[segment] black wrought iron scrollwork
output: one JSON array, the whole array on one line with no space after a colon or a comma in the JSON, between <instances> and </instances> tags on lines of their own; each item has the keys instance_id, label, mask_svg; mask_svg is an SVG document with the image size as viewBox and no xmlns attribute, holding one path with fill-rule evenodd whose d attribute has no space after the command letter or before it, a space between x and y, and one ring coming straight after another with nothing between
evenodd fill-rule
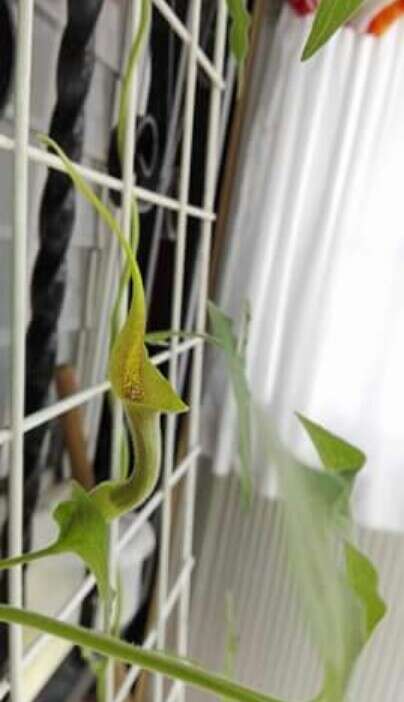
<instances>
[{"instance_id":1,"label":"black wrought iron scrollwork","mask_svg":"<svg viewBox=\"0 0 404 702\"><path fill-rule=\"evenodd\" d=\"M50 169L41 201L39 228L40 245L33 271L31 286L31 304L32 314L26 337L26 413L29 414L43 407L46 402L55 367L57 348L57 328L65 293L66 281L66 254L73 230L75 214L75 190L68 175ZM104 0L67 0L67 23L62 37L57 66L57 98L50 126L50 135L64 150L73 161L81 160L84 138L85 106L95 65L94 32ZM38 491L37 468L46 426L42 426L27 435L24 448L24 457L27 487L25 515L28 519Z\"/></svg>"},{"instance_id":2,"label":"black wrought iron scrollwork","mask_svg":"<svg viewBox=\"0 0 404 702\"><path fill-rule=\"evenodd\" d=\"M14 33L12 17L9 6L5 0L0 0L0 114L5 107L9 94L12 80L14 57Z\"/></svg>"},{"instance_id":3,"label":"black wrought iron scrollwork","mask_svg":"<svg viewBox=\"0 0 404 702\"><path fill-rule=\"evenodd\" d=\"M152 190L156 188L158 177L160 161L159 144L159 135L157 123L154 117L149 115L138 116L136 120L136 144L134 166L134 172L136 175L136 181L138 185L147 189ZM120 162L117 145L117 128L115 127L111 133L108 160L108 169L110 174L118 178L122 175ZM118 208L121 203L121 195L119 191L111 190L110 195L111 199ZM144 208L140 202L142 212Z\"/></svg>"},{"instance_id":4,"label":"black wrought iron scrollwork","mask_svg":"<svg viewBox=\"0 0 404 702\"><path fill-rule=\"evenodd\" d=\"M73 230L75 215L75 192L70 180L65 174L50 169L41 201L39 228L39 248L34 267L31 284L31 318L26 337L26 360L25 413L30 414L42 408L46 403L55 368L57 349L57 328L65 293L66 281L66 254ZM81 160L84 138L85 108L95 64L95 29L104 0L67 0L67 22L62 36L57 65L57 97L51 121L49 133L74 161ZM38 494L40 457L47 426L43 425L25 435L24 448L24 549L28 547L30 521ZM4 578L0 587L2 602L7 600L7 584ZM7 526L3 531L2 542L6 546ZM0 12L5 12L5 4L0 0ZM0 15L0 33L4 28L2 24L4 15ZM0 644L0 652L4 655L4 639Z\"/></svg>"}]
</instances>

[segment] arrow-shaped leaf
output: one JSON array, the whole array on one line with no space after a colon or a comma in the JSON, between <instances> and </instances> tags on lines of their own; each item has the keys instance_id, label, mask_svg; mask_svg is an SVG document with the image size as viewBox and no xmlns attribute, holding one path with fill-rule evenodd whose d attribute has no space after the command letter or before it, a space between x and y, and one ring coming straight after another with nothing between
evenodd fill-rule
<instances>
[{"instance_id":1,"label":"arrow-shaped leaf","mask_svg":"<svg viewBox=\"0 0 404 702\"><path fill-rule=\"evenodd\" d=\"M80 485L74 483L71 498L62 502L55 508L53 516L59 527L59 534L55 542L43 549L0 561L0 569L5 569L29 563L50 556L66 553L73 553L82 559L95 576L100 594L106 602L109 598L107 549L108 545L108 530L106 520L89 495Z\"/></svg>"},{"instance_id":2,"label":"arrow-shaped leaf","mask_svg":"<svg viewBox=\"0 0 404 702\"><path fill-rule=\"evenodd\" d=\"M231 22L230 33L229 38L230 48L237 63L239 76L239 92L242 86L244 73L244 67L249 48L249 31L251 19L245 5L245 0L226 0Z\"/></svg>"},{"instance_id":3,"label":"arrow-shaped leaf","mask_svg":"<svg viewBox=\"0 0 404 702\"><path fill-rule=\"evenodd\" d=\"M321 0L316 12L313 24L307 41L304 48L302 56L303 61L308 59L312 56L332 37L334 33L358 11L364 0Z\"/></svg>"},{"instance_id":4,"label":"arrow-shaped leaf","mask_svg":"<svg viewBox=\"0 0 404 702\"><path fill-rule=\"evenodd\" d=\"M320 458L325 469L338 473L355 473L363 468L366 461L366 456L361 450L355 447L343 439L332 433L319 424L312 421L301 414L297 413L297 417L309 436Z\"/></svg>"}]
</instances>

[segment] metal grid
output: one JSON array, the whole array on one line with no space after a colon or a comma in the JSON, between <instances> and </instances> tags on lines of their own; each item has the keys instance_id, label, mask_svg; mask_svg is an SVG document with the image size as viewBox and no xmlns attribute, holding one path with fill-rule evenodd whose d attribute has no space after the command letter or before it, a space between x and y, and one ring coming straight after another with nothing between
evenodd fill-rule
<instances>
[{"instance_id":1,"label":"metal grid","mask_svg":"<svg viewBox=\"0 0 404 702\"><path fill-rule=\"evenodd\" d=\"M175 270L173 283L172 326L179 327L183 300L183 280L188 217L195 217L201 221L201 243L197 270L199 283L196 329L204 330L211 232L215 217L213 210L222 99L226 28L227 20L225 0L218 0L215 48L213 62L199 46L201 0L192 0L190 28L186 27L165 0L153 0L155 7L167 21L167 27L176 33L187 49L187 71L184 113L184 135L182 147L179 198L175 199L135 186L133 181L134 129L137 90L134 82L129 108L123 176L121 181L95 169L77 166L90 182L123 192L122 225L125 235L129 236L131 198L134 192L141 200L178 212ZM0 430L0 445L10 444L12 467L10 472L9 513L10 522L9 553L13 556L22 552L23 496L23 445L25 433L73 408L101 397L111 387L107 381L88 387L29 416L24 415L25 343L26 314L24 293L27 259L28 194L29 190L28 167L31 161L53 169L64 170L59 159L29 143L30 98L34 8L34 0L18 0L17 55L15 89L15 126L14 139L0 134L0 148L14 153L12 362L10 427ZM156 624L144 643L145 647L164 647L167 621L177 602L179 606L178 631L178 652L187 653L191 571L193 567L192 540L196 463L200 452L199 433L203 346L200 340L180 342L174 338L169 349L152 357L156 366L168 360L170 381L176 385L179 356L192 352L190 429L186 457L175 465L175 416L168 417L162 486L139 513L130 528L119 539L117 523L110 530L112 581L119 553L152 513L162 506L162 523L160 539L158 596ZM197 69L202 69L211 86L203 207L196 207L188 201L191 161ZM13 702L22 702L24 672L47 642L47 635L40 636L25 654L23 650L22 628L14 625L10 631L10 674L0 682L0 700L9 692ZM181 565L173 587L169 589L168 576L170 558L171 492L183 477L185 481L184 492L185 500ZM58 614L60 619L67 619L80 605L95 583L90 575ZM113 672L111 665L106 695L109 702L121 702L139 673L137 668L130 669L119 691L113 692ZM21 567L11 570L10 603L22 607L23 588ZM122 424L122 410L117 406L114 412L113 427L113 471L118 472L118 438ZM130 0L128 22L133 37L137 26L139 2ZM165 698L171 702L184 699L184 685L174 682ZM161 677L155 675L154 700L162 702L164 690Z\"/></svg>"}]
</instances>

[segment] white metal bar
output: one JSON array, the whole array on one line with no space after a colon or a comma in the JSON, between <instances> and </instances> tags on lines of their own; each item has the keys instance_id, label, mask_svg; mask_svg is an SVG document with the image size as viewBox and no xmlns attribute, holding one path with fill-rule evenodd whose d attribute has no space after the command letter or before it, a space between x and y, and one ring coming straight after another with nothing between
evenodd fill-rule
<instances>
[{"instance_id":1,"label":"white metal bar","mask_svg":"<svg viewBox=\"0 0 404 702\"><path fill-rule=\"evenodd\" d=\"M79 172L79 173L89 181L95 184L106 187L112 190L123 191L123 182L119 179L109 175L107 173L88 167L76 162L72 162ZM133 184L133 194L137 196L139 200L153 204L174 211L180 211L181 204L178 200L138 186ZM62 172L66 171L65 167L59 157L41 148L30 145L28 145L28 157L30 161L45 165L49 168ZM211 212L205 212L199 207L187 203L186 206L187 215L196 218L214 220L216 216ZM0 149L8 151L13 151L15 147L15 140L5 135L0 134Z\"/></svg>"},{"instance_id":2,"label":"white metal bar","mask_svg":"<svg viewBox=\"0 0 404 702\"><path fill-rule=\"evenodd\" d=\"M169 26L186 45L190 44L192 40L192 35L184 24L175 13L169 4L164 0L153 0L154 4L161 14L166 20ZM201 47L197 46L196 51L197 61L208 77L221 89L225 88L226 82ZM40 6L38 11L42 12Z\"/></svg>"},{"instance_id":3,"label":"white metal bar","mask_svg":"<svg viewBox=\"0 0 404 702\"><path fill-rule=\"evenodd\" d=\"M201 453L201 446L199 445L191 449L185 458L179 463L177 468L171 475L170 479L169 484L171 488L178 484L182 477L186 474L190 467Z\"/></svg>"},{"instance_id":4,"label":"white metal bar","mask_svg":"<svg viewBox=\"0 0 404 702\"><path fill-rule=\"evenodd\" d=\"M165 603L162 613L162 619L166 622L169 618L184 588L189 582L194 565L194 559L190 558L184 565ZM141 669L137 666L133 666L129 670L125 679L115 697L114 702L123 702L137 678ZM155 645L158 639L158 627L155 627L148 635L143 645L143 648L150 649Z\"/></svg>"},{"instance_id":5,"label":"white metal bar","mask_svg":"<svg viewBox=\"0 0 404 702\"><path fill-rule=\"evenodd\" d=\"M67 621L91 591L95 585L95 580L93 576L89 575L85 579L76 593L63 607L56 616L59 621ZM189 563L186 563L170 593L163 613L166 620L168 619L180 595L181 591L190 575L194 566L194 560L190 559ZM33 664L36 658L52 636L48 634L42 634L35 641L29 649L22 660L22 665L24 669ZM2 700L11 689L10 682L6 679L2 679L0 686L0 700ZM153 629L148 636L144 644L144 648L150 648L155 644L157 637L157 630ZM138 528L136 531L131 528L131 538L138 531L144 522L137 520L136 524ZM134 684L137 674L131 680L128 689ZM130 670L127 677L130 675L134 668L139 672L139 668L135 667ZM122 538L118 544L121 549ZM123 685L125 685L127 679L126 677ZM121 688L118 694L121 694Z\"/></svg>"},{"instance_id":6,"label":"white metal bar","mask_svg":"<svg viewBox=\"0 0 404 702\"><path fill-rule=\"evenodd\" d=\"M216 85L212 83L211 92L206 161L204 204L210 207L214 207L216 175L219 155L221 94ZM212 229L211 224L203 223L204 231L200 243L199 262L199 294L197 314L197 331L204 331L206 320L206 306L208 293L209 275L209 264ZM189 434L189 441L191 446L198 442L200 429L200 413L204 347L202 345L195 349L191 378L191 412ZM183 559L186 563L192 554L195 494L196 480L196 469L197 459L188 473L184 493L184 517L182 555ZM224 65L227 16L226 4L222 0L218 0L217 7L216 36L215 40L214 59L216 70L222 74ZM178 624L178 650L181 655L186 655L188 646L190 595L190 580L184 589L180 601ZM177 696L180 700L185 698L185 690L183 685Z\"/></svg>"},{"instance_id":7,"label":"white metal bar","mask_svg":"<svg viewBox=\"0 0 404 702\"><path fill-rule=\"evenodd\" d=\"M109 322L111 311L111 302L114 298L115 291L117 287L117 262L118 242L116 237L109 237L106 246L102 246L105 233L103 222L98 217L97 224L97 249L99 266L96 298L97 304L95 315L95 328L87 351L88 357L85 372L86 382L91 386L98 382L104 375L107 364L108 346L110 338L110 327ZM89 460L93 460L95 452L102 408L102 402L99 400L87 405L85 419L85 430L87 434L87 448ZM106 189L103 189L102 198L104 202L107 195Z\"/></svg>"},{"instance_id":8,"label":"white metal bar","mask_svg":"<svg viewBox=\"0 0 404 702\"><path fill-rule=\"evenodd\" d=\"M170 120L159 184L158 188L160 192L166 193L169 188L173 165L177 152L178 144L181 137L181 127L179 118L182 101L187 59L187 43L185 42L182 48L181 55L177 69L175 96L170 115ZM156 216L153 229L151 245L148 261L146 288L146 295L148 300L151 298L154 282L158 257L159 246L164 219L164 210L159 210ZM191 300L189 306L190 314L193 320L196 303L197 288L193 286ZM233 95L233 90L229 84L228 77L226 77L224 94L226 102L229 106L231 101L228 97ZM186 364L182 362L179 387L183 385L182 380L185 370ZM191 5L189 4L187 11L187 25L189 20ZM163 14L167 9L167 4L163 2L164 9ZM168 12L172 14L172 10L168 6ZM234 60L231 65L235 66Z\"/></svg>"},{"instance_id":9,"label":"white metal bar","mask_svg":"<svg viewBox=\"0 0 404 702\"><path fill-rule=\"evenodd\" d=\"M190 558L183 566L178 577L176 582L168 596L166 600L165 604L163 608L163 617L165 621L166 621L172 612L177 601L180 595L183 588L185 582L189 579L195 563L194 559Z\"/></svg>"},{"instance_id":10,"label":"white metal bar","mask_svg":"<svg viewBox=\"0 0 404 702\"><path fill-rule=\"evenodd\" d=\"M191 24L191 32L192 40L189 45L184 114L184 128L181 161L179 193L180 208L178 217L172 312L171 320L172 328L179 329L181 322L181 313L183 293L187 216L186 207L188 199L191 166L192 144L194 121L197 68L197 60L196 49L199 38L201 7L201 0L194 0L192 5ZM164 648L166 636L165 622L162 615L168 592L169 564L171 520L171 503L170 478L172 471L174 458L176 421L174 415L169 415L167 419L165 445L163 484L164 498L162 516L161 538L159 556L159 575L157 597L158 634L157 641L159 649ZM169 366L169 376L172 386L176 386L178 361L176 349L178 345L178 338L173 338L170 345L171 354ZM163 702L163 678L158 674L154 679L154 702Z\"/></svg>"},{"instance_id":11,"label":"white metal bar","mask_svg":"<svg viewBox=\"0 0 404 702\"><path fill-rule=\"evenodd\" d=\"M28 165L30 161L61 171L65 169L59 157L29 143L29 93L32 40L33 0L19 0L15 139L0 134L0 150L15 151L14 280L12 410L10 429L0 430L0 445L11 442L13 461L10 488L10 553L20 553L22 549L22 519L23 449L24 433L99 396L111 388L109 382L105 381L81 391L29 416L24 417L25 335L25 283L26 264L27 186ZM207 255L209 255L211 226L215 219L212 194L210 207L196 207L188 202L197 71L198 63L212 83L212 95L216 93L219 107L221 92L225 86L223 78L223 63L218 62L216 52L214 65L199 45L201 0L194 0L191 15L191 30L186 27L165 0L153 0L154 4L183 42L188 51L184 126L179 195L176 199L135 186L133 182L133 164L135 131L133 127L136 113L136 89L134 84L127 123L126 145L122 181L96 169L75 164L82 175L90 181L103 187L123 192L122 227L128 237L130 228L130 212L133 195L146 202L178 212L177 239L172 316L172 326L178 329L181 321L187 217L195 217L204 223L201 233L208 236ZM163 486L139 513L134 522L120 539L114 524L111 540L112 561L158 507L163 504L163 519L160 555L160 575L158 601L158 621L144 645L165 645L165 624L179 598L186 611L189 605L190 577L193 565L191 538L187 557L172 591L168 587L169 545L171 525L171 492L175 485L194 468L201 447L191 440L189 453L173 471L176 419L170 416L167 423ZM23 658L21 630L12 626L10 640L11 678L0 683L0 699L10 691L13 702L22 700L22 671L34 661L48 639L46 635L39 637ZM157 365L170 360L170 381L176 384L179 355L193 349L199 349L202 364L202 342L199 338L181 342L174 337L169 349L154 356L151 361ZM93 576L88 576L59 613L58 619L67 620L95 585ZM20 569L14 569L11 576L11 599L14 604L22 605L22 582ZM122 413L118 408L114 422L114 473L117 474ZM173 683L168 698L173 702L183 689L179 683ZM155 699L162 702L163 685L160 677L156 680ZM140 5L136 0L129 4L134 25ZM110 673L107 688L107 700L113 700L113 681ZM207 297L202 285L208 262L201 264L201 296ZM132 668L124 684L132 684L137 674ZM218 5L223 17L221 45L224 41L226 14ZM186 523L193 522L193 508L186 518ZM200 382L201 367L194 382ZM208 176L208 180L214 193L213 180ZM204 325L204 312L200 329ZM205 191L205 203L209 200Z\"/></svg>"},{"instance_id":12,"label":"white metal bar","mask_svg":"<svg viewBox=\"0 0 404 702\"><path fill-rule=\"evenodd\" d=\"M88 356L88 342L90 333L93 331L94 318L93 301L95 299L96 291L97 269L99 266L99 260L100 252L98 248L92 247L89 251L88 274L85 283L84 301L82 315L82 320L80 326L76 354L76 369L80 384L84 382L86 355Z\"/></svg>"},{"instance_id":13,"label":"white metal bar","mask_svg":"<svg viewBox=\"0 0 404 702\"><path fill-rule=\"evenodd\" d=\"M123 702L126 698L132 687L136 681L138 677L141 670L138 666L132 666L129 670L125 678L114 699L114 702ZM144 642L142 646L143 649L149 650L154 647L157 637L157 630L153 629L148 635Z\"/></svg>"},{"instance_id":14,"label":"white metal bar","mask_svg":"<svg viewBox=\"0 0 404 702\"><path fill-rule=\"evenodd\" d=\"M194 348L203 344L203 340L197 338L195 339L190 339L186 341L180 343L178 342L175 347L175 352L172 348L168 351L162 352L157 355L153 356L153 360L154 358L158 358L158 363L155 365L160 365L170 359L171 359L174 353L178 356L180 353L184 353Z\"/></svg>"},{"instance_id":15,"label":"white metal bar","mask_svg":"<svg viewBox=\"0 0 404 702\"><path fill-rule=\"evenodd\" d=\"M95 585L95 577L89 574L83 581L73 597L67 601L57 614L56 617L59 621L68 621L94 587ZM41 634L34 642L24 657L23 662L24 669L33 664L35 660L48 641L52 637L48 634Z\"/></svg>"},{"instance_id":16,"label":"white metal bar","mask_svg":"<svg viewBox=\"0 0 404 702\"><path fill-rule=\"evenodd\" d=\"M166 702L175 702L182 688L182 684L178 681L177 681L173 683L172 684L170 690L166 698Z\"/></svg>"},{"instance_id":17,"label":"white metal bar","mask_svg":"<svg viewBox=\"0 0 404 702\"><path fill-rule=\"evenodd\" d=\"M48 407L37 411L27 416L24 421L24 432L27 432L55 418L80 405L85 403L108 390L111 387L109 381L105 381L91 388L79 391L66 398L56 402Z\"/></svg>"},{"instance_id":18,"label":"white metal bar","mask_svg":"<svg viewBox=\"0 0 404 702\"><path fill-rule=\"evenodd\" d=\"M66 398L58 401L50 406L26 416L23 420L23 433L36 428L44 423L56 418L68 411L77 407L110 390L111 386L109 381L104 381L93 387L79 391ZM201 339L191 339L177 345L176 351L177 355L185 353L204 343ZM169 360L171 356L171 351L167 350L154 355L150 359L153 364L158 366ZM12 429L2 429L0 432L0 446L1 446L11 441L13 433Z\"/></svg>"},{"instance_id":19,"label":"white metal bar","mask_svg":"<svg viewBox=\"0 0 404 702\"><path fill-rule=\"evenodd\" d=\"M123 181L121 223L121 229L126 240L130 241L133 209L133 193L134 179L133 166L135 154L135 144L138 84L137 70L135 70L131 80L127 102L126 120L123 147L123 152L120 156L122 160L122 175ZM116 479L122 478L121 457L121 446L125 431L124 422L123 405L115 399L113 403L112 422L111 478ZM115 519L111 524L109 530L109 586L115 589L117 577L117 547L119 539L119 519ZM129 44L126 49L128 54L137 33L140 19L140 4L134 0L128 3L128 15L127 22L129 29ZM112 659L109 659L106 672L105 689L105 702L112 702L114 695L114 675L115 667ZM127 316L128 298L128 289L123 293L118 312L119 325L123 324ZM106 605L104 627L108 633L111 625L111 614L109 605Z\"/></svg>"},{"instance_id":20,"label":"white metal bar","mask_svg":"<svg viewBox=\"0 0 404 702\"><path fill-rule=\"evenodd\" d=\"M153 0L154 5L164 17L172 29L178 36L182 40L184 44L190 46L193 42L195 45L195 50L196 60L209 78L213 84L217 86L219 90L223 90L226 85L222 75L212 63L206 54L198 44L198 37L194 37L192 33L187 28L175 13L165 0Z\"/></svg>"},{"instance_id":21,"label":"white metal bar","mask_svg":"<svg viewBox=\"0 0 404 702\"><path fill-rule=\"evenodd\" d=\"M23 423L23 433L27 432L49 421L58 417L68 411L77 407L102 394L110 388L110 383L107 381L104 382L87 389L79 391L66 398L58 401L48 407L34 412L24 418ZM0 431L0 446L12 440L13 429L4 429Z\"/></svg>"},{"instance_id":22,"label":"white metal bar","mask_svg":"<svg viewBox=\"0 0 404 702\"><path fill-rule=\"evenodd\" d=\"M127 528L118 541L116 547L118 554L122 551L129 541L133 539L140 530L147 520L159 506L163 500L163 491L160 490L139 512L136 516L132 525ZM71 599L70 598L56 616L60 621L67 621L74 612L82 603L85 598L95 585L95 579L93 575L88 575L84 580L80 587ZM195 458L195 454L200 452L200 447L197 447L181 461L171 477L171 481L170 486L173 487L186 474ZM24 657L22 666L26 667L32 663L45 643L51 637L47 634L42 634L34 643Z\"/></svg>"},{"instance_id":23,"label":"white metal bar","mask_svg":"<svg viewBox=\"0 0 404 702\"><path fill-rule=\"evenodd\" d=\"M9 556L17 555L22 552L23 532L23 490L24 474L23 457L24 435L25 351L26 287L26 237L28 218L28 155L31 73L32 62L33 4L32 0L19 0L18 7L17 50L15 100L14 198L13 269L13 302L11 344L12 367L11 390L11 453L12 467L10 471L9 502ZM22 662L23 649L22 628L13 624L9 630L9 641L11 696L12 702L21 702L23 691ZM22 606L23 594L22 571L19 567L12 570L9 575L10 592L9 597L10 603L18 607Z\"/></svg>"},{"instance_id":24,"label":"white metal bar","mask_svg":"<svg viewBox=\"0 0 404 702\"><path fill-rule=\"evenodd\" d=\"M164 151L164 156L162 160L158 185L157 187L160 192L166 194L169 190L172 177L173 169L181 136L182 127L180 117L183 102L184 86L186 74L187 56L187 46L183 45L181 49L181 55L177 65L176 76L176 82L174 98L170 110L170 117L168 126ZM157 212L155 217L147 266L146 291L146 299L149 301L151 297L154 285L165 212L160 208ZM191 6L187 7L187 24L191 10Z\"/></svg>"},{"instance_id":25,"label":"white metal bar","mask_svg":"<svg viewBox=\"0 0 404 702\"><path fill-rule=\"evenodd\" d=\"M217 156L216 160L217 166L215 174L215 189L217 184L222 156L225 146L225 142L227 130L229 123L229 117L234 95L234 88L237 77L237 65L235 59L230 55L227 59L225 75L226 88L222 96L222 101L220 119L220 124ZM185 324L185 329L189 330L193 329L197 312L199 289L198 280L195 280L192 286ZM187 367L186 359L183 359L180 364L179 379L179 387L182 388L184 384L186 375ZM202 241L198 241L198 245L197 258L200 256L199 249ZM201 231L203 235L203 227Z\"/></svg>"}]
</instances>

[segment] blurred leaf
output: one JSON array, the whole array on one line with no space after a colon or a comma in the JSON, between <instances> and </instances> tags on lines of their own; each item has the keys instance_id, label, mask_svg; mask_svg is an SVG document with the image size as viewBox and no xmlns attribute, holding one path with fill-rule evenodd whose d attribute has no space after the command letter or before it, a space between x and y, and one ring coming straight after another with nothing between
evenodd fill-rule
<instances>
[{"instance_id":1,"label":"blurred leaf","mask_svg":"<svg viewBox=\"0 0 404 702\"><path fill-rule=\"evenodd\" d=\"M238 422L239 451L241 468L240 477L243 504L247 507L251 504L253 489L251 473L252 456L251 443L251 396L247 381L244 356L238 349L238 341L233 331L233 321L222 312L211 300L208 304L208 312L212 333L226 355L232 388L237 406ZM240 345L244 348L244 339Z\"/></svg>"},{"instance_id":2,"label":"blurred leaf","mask_svg":"<svg viewBox=\"0 0 404 702\"><path fill-rule=\"evenodd\" d=\"M353 653L352 666L378 623L385 616L386 606L378 592L378 575L376 569L370 561L347 537L351 530L344 528L343 533L344 538L345 570L346 580L350 588L356 595L362 606L360 613L356 617L356 626L360 634L357 646L357 651ZM297 416L306 430L321 459L325 469L341 476L348 477L349 484L353 479L356 473L361 470L366 460L364 453L341 438L330 432L320 425L301 415ZM349 519L349 503L350 489L341 495L335 502L337 508L334 512L330 512L330 516L334 521L335 532L337 532L341 523L340 518Z\"/></svg>"},{"instance_id":3,"label":"blurred leaf","mask_svg":"<svg viewBox=\"0 0 404 702\"><path fill-rule=\"evenodd\" d=\"M281 493L285 501L285 514L291 561L294 573L302 598L307 619L324 665L324 682L321 694L316 698L317 702L340 702L344 701L351 674L359 656L374 628L385 613L385 606L379 595L377 574L372 564L345 536L353 531L349 508L350 481L346 466L350 466L352 480L364 461L364 455L349 444L308 419L299 416L320 455L327 463L327 471L310 469L291 456L268 423L264 427L269 453L277 464ZM340 559L341 544L346 558Z\"/></svg>"},{"instance_id":4,"label":"blurred leaf","mask_svg":"<svg viewBox=\"0 0 404 702\"><path fill-rule=\"evenodd\" d=\"M285 459L280 469L282 494L286 503L286 519L289 541L289 549L295 577L299 588L308 622L324 664L324 684L323 688L324 702L341 702L353 662L361 645L360 629L357 625L361 614L360 607L339 568L335 535L333 528L333 510L329 507L343 489L342 483L334 476L322 474Z\"/></svg>"},{"instance_id":5,"label":"blurred leaf","mask_svg":"<svg viewBox=\"0 0 404 702\"><path fill-rule=\"evenodd\" d=\"M356 473L361 470L367 460L365 454L357 448L301 414L296 413L298 418L308 435L321 460L322 464L326 471L331 472L343 481L344 487L339 496L332 506L333 516L335 527L339 529L342 535L349 537L352 529L350 514L349 502Z\"/></svg>"},{"instance_id":6,"label":"blurred leaf","mask_svg":"<svg viewBox=\"0 0 404 702\"><path fill-rule=\"evenodd\" d=\"M366 456L362 451L329 431L320 425L310 420L301 414L297 413L298 418L308 434L320 458L325 469L339 473L350 472L355 473L362 469L366 461Z\"/></svg>"},{"instance_id":7,"label":"blurred leaf","mask_svg":"<svg viewBox=\"0 0 404 702\"><path fill-rule=\"evenodd\" d=\"M245 5L245 0L226 0L231 23L229 38L230 48L238 66L239 82L239 93L243 83L245 61L249 50L249 30L251 19Z\"/></svg>"},{"instance_id":8,"label":"blurred leaf","mask_svg":"<svg viewBox=\"0 0 404 702\"><path fill-rule=\"evenodd\" d=\"M145 342L151 345L168 347L170 339L174 338L187 339L201 339L216 346L220 347L220 341L211 335L207 333L182 330L158 330L160 331L147 332L145 335Z\"/></svg>"},{"instance_id":9,"label":"blurred leaf","mask_svg":"<svg viewBox=\"0 0 404 702\"><path fill-rule=\"evenodd\" d=\"M364 0L321 0L316 12L311 31L303 51L302 60L307 60L317 52L333 35L338 29L358 11Z\"/></svg>"},{"instance_id":10,"label":"blurred leaf","mask_svg":"<svg viewBox=\"0 0 404 702\"><path fill-rule=\"evenodd\" d=\"M252 451L251 446L251 397L246 376L246 366L245 351L246 347L249 315L249 311L246 307L245 320L242 333L238 340L233 331L233 320L224 314L213 302L209 301L208 306L209 321L212 333L190 332L179 330L166 330L147 333L145 337L146 343L157 345L165 345L172 337L187 338L199 338L219 348L225 353L232 391L236 403L238 418L238 440L241 471L240 477L242 501L245 508L251 504L253 489L251 474Z\"/></svg>"},{"instance_id":11,"label":"blurred leaf","mask_svg":"<svg viewBox=\"0 0 404 702\"><path fill-rule=\"evenodd\" d=\"M355 592L363 604L365 611L365 621L364 642L368 639L379 622L384 616L386 612L386 606L378 592L379 580L377 571L368 558L362 553L351 543L346 543L345 548L346 569L348 581Z\"/></svg>"}]
</instances>

